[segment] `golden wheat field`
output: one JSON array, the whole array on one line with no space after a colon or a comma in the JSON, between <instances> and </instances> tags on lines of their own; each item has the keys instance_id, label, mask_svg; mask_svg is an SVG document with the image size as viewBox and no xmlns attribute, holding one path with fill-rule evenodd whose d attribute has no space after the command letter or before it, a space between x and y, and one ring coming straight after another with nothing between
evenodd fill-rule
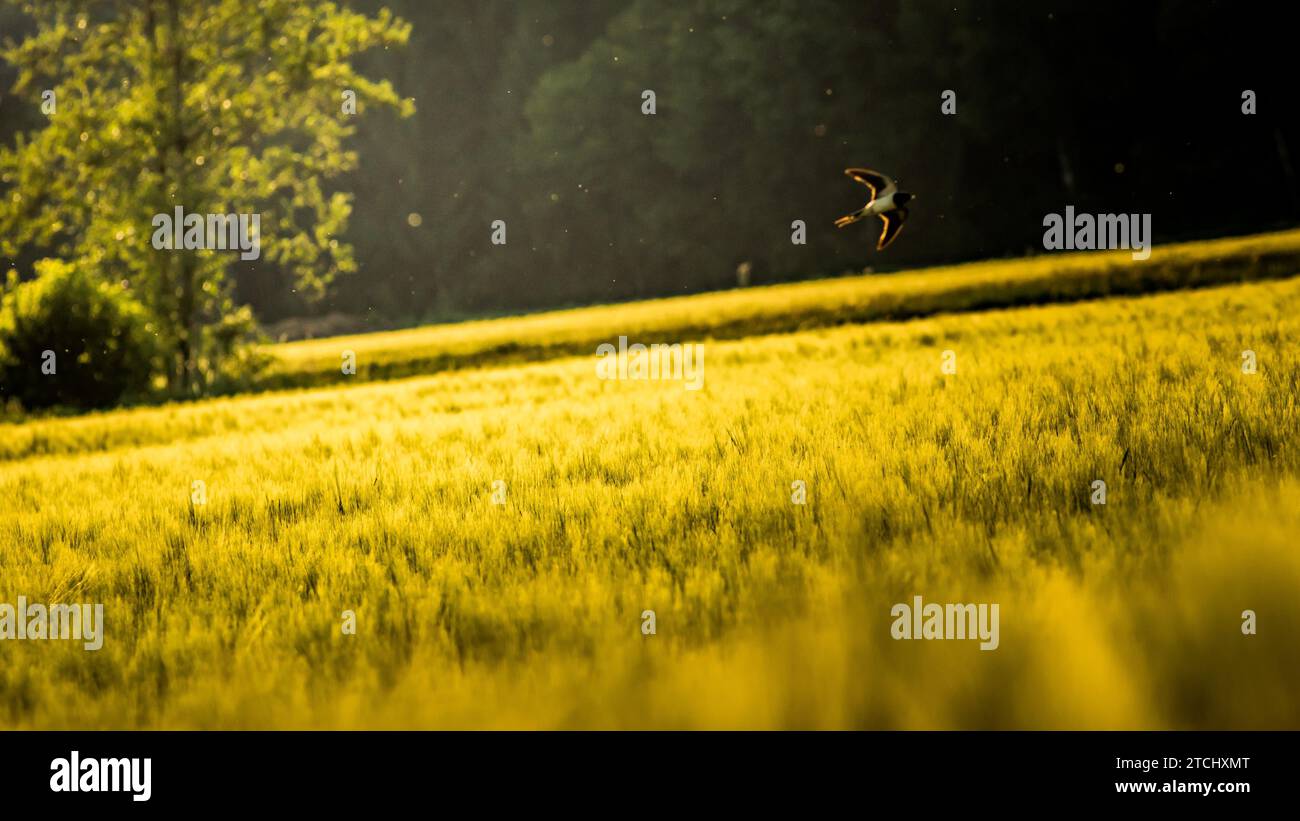
<instances>
[{"instance_id":1,"label":"golden wheat field","mask_svg":"<svg viewBox=\"0 0 1300 821\"><path fill-rule=\"evenodd\" d=\"M1156 294L694 341L706 342L705 389L689 392L680 382L598 380L593 353L402 378L0 425L0 600L103 602L107 629L102 649L86 653L77 642L4 642L0 649L0 725L9 728L1264 728L1300 728L1300 450L1300 279ZM931 601L999 603L1002 638L992 653L966 641L894 641L890 608L917 595ZM834 310L842 282L799 286L802 300ZM1242 611L1258 614L1258 634L1243 635ZM339 340L309 342L337 362ZM642 634L642 611L656 611L656 634ZM608 342L620 333L618 309L608 309ZM1106 505L1091 503L1094 481L1107 483ZM356 613L356 635L341 631L344 610ZM1258 372L1242 373L1244 350L1256 353ZM956 374L941 372L944 350L955 355ZM805 483L806 505L792 502L793 483ZM517 319L530 333L549 320Z\"/></svg>"}]
</instances>

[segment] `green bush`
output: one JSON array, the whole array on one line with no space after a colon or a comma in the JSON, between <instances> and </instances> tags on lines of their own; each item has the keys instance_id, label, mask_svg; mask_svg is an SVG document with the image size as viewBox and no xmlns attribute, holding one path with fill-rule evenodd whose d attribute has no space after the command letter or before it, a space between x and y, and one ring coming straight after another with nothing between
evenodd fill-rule
<instances>
[{"instance_id":1,"label":"green bush","mask_svg":"<svg viewBox=\"0 0 1300 821\"><path fill-rule=\"evenodd\" d=\"M47 259L36 263L37 278L21 284L11 271L0 306L0 400L17 400L26 410L62 406L84 409L106 407L146 395L150 389L157 348L146 310L122 287L102 281L62 261Z\"/></svg>"}]
</instances>

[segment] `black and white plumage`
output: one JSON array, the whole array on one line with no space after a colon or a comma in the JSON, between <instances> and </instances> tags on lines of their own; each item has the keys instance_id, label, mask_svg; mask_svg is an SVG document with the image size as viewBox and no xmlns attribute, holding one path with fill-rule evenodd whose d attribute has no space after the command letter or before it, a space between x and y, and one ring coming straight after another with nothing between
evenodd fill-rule
<instances>
[{"instance_id":1,"label":"black and white plumage","mask_svg":"<svg viewBox=\"0 0 1300 821\"><path fill-rule=\"evenodd\" d=\"M835 221L836 226L842 228L869 216L879 217L884 224L878 240L877 250L882 250L892 243L900 231L909 214L906 204L915 198L913 194L899 190L894 180L886 175L865 168L849 168L844 172L852 179L866 186L871 190L872 198L864 207Z\"/></svg>"}]
</instances>

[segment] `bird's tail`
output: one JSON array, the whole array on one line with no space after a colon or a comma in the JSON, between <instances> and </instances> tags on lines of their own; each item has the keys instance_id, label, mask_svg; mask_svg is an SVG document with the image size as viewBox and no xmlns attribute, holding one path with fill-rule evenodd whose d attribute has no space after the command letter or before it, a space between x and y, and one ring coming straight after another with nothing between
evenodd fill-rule
<instances>
[{"instance_id":1,"label":"bird's tail","mask_svg":"<svg viewBox=\"0 0 1300 821\"><path fill-rule=\"evenodd\" d=\"M835 227L843 228L860 220L866 216L867 207L864 207L848 215L838 218L835 222Z\"/></svg>"}]
</instances>

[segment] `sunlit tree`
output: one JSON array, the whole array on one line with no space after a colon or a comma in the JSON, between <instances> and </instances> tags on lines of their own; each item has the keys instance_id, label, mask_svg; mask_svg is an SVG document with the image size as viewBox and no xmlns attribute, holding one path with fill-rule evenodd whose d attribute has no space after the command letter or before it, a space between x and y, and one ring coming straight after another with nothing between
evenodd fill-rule
<instances>
[{"instance_id":1,"label":"sunlit tree","mask_svg":"<svg viewBox=\"0 0 1300 821\"><path fill-rule=\"evenodd\" d=\"M22 6L36 22L35 33L18 43L6 43L2 55L20 70L14 90L42 107L49 121L0 151L0 254L35 249L91 268L107 278L125 280L154 314L154 330L167 354L162 366L171 389L181 394L197 394L221 375L251 327L251 312L234 304L231 265L268 264L290 273L297 289L309 296L322 294L334 278L356 268L351 249L341 238L351 211L351 195L329 189L327 181L356 166L357 156L346 146L367 106L386 106L409 115L414 104L400 98L389 82L369 80L354 69L352 59L366 50L405 44L410 26L384 10L370 17L324 1L266 0L254 6L241 0L44 0ZM155 214L171 214L178 205L190 213L260 214L261 260L252 264L227 251L155 249L151 242Z\"/></svg>"}]
</instances>

